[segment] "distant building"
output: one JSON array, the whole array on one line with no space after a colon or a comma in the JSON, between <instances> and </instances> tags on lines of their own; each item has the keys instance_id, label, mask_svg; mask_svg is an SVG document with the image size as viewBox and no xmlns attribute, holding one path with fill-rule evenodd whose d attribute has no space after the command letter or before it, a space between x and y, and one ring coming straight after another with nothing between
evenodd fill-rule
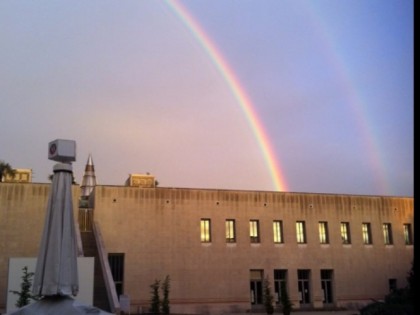
<instances>
[{"instance_id":1,"label":"distant building","mask_svg":"<svg viewBox=\"0 0 420 315\"><path fill-rule=\"evenodd\" d=\"M13 183L11 182L19 183L28 183L32 182L32 169L14 169L14 175L7 173L4 179L4 183L5 182Z\"/></svg>"},{"instance_id":2,"label":"distant building","mask_svg":"<svg viewBox=\"0 0 420 315\"><path fill-rule=\"evenodd\" d=\"M95 256L96 262L94 304L100 308L115 311L148 312L151 298L150 284L170 276L170 308L172 313L205 314L220 314L259 311L263 310L263 281L267 276L272 286L276 309L280 309L279 298L282 286L286 289L296 310L345 308L356 310L374 299L380 300L392 290L406 286L406 280L414 255L414 197L400 197L229 190L153 187L154 176L132 174L123 186L96 185L89 195L94 201L93 209L74 206L75 216L86 225L79 234L85 256ZM0 291L0 309L4 308L7 284L8 261L10 257L36 257L41 236L50 184L35 184L5 183L0 186ZM83 189L73 185L73 197L75 201L85 198ZM84 209L89 209L92 220L82 220Z\"/></svg>"},{"instance_id":3,"label":"distant building","mask_svg":"<svg viewBox=\"0 0 420 315\"><path fill-rule=\"evenodd\" d=\"M156 183L155 178L153 175L147 174L130 174L128 178L125 183L126 186L134 187L147 188L152 188L156 187Z\"/></svg>"}]
</instances>

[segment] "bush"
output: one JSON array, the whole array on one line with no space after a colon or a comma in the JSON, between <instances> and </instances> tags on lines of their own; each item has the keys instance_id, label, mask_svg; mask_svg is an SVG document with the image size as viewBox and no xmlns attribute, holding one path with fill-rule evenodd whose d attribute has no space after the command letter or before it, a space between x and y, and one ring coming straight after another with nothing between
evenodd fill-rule
<instances>
[{"instance_id":1,"label":"bush","mask_svg":"<svg viewBox=\"0 0 420 315\"><path fill-rule=\"evenodd\" d=\"M264 304L267 314L273 314L274 311L273 302L274 299L272 294L271 289L270 283L268 277L265 277L263 284L263 298Z\"/></svg>"},{"instance_id":2,"label":"bush","mask_svg":"<svg viewBox=\"0 0 420 315\"><path fill-rule=\"evenodd\" d=\"M168 274L162 283L160 280L156 280L151 286L150 284L151 292L150 307L149 312L155 314L166 314L164 315L170 314L169 292L170 290L170 278ZM163 297L161 300L159 293L160 288L163 295Z\"/></svg>"},{"instance_id":3,"label":"bush","mask_svg":"<svg viewBox=\"0 0 420 315\"><path fill-rule=\"evenodd\" d=\"M407 280L408 286L404 288L395 290L386 296L384 302L379 301L375 301L367 305L360 310L360 315L414 315L414 300L415 302L414 293L414 261L412 267L408 274Z\"/></svg>"},{"instance_id":4,"label":"bush","mask_svg":"<svg viewBox=\"0 0 420 315\"><path fill-rule=\"evenodd\" d=\"M161 312L164 314L170 314L169 296L170 284L170 279L168 274L165 278L165 279L162 284L162 288L163 297L161 303Z\"/></svg>"},{"instance_id":5,"label":"bush","mask_svg":"<svg viewBox=\"0 0 420 315\"><path fill-rule=\"evenodd\" d=\"M19 308L29 304L31 299L32 300L37 300L40 298L37 296L32 294L31 290L32 284L32 278L35 274L32 272L28 272L28 268L29 267L25 266L22 269L23 273L22 278L21 289L20 291L16 291L10 290L10 292L14 294L19 295L19 297L15 305L15 306Z\"/></svg>"},{"instance_id":6,"label":"bush","mask_svg":"<svg viewBox=\"0 0 420 315\"><path fill-rule=\"evenodd\" d=\"M290 312L291 314L293 304L291 302L287 291L285 287L283 286L282 285L281 292L281 297L280 297L283 313L285 315L290 315Z\"/></svg>"},{"instance_id":7,"label":"bush","mask_svg":"<svg viewBox=\"0 0 420 315\"><path fill-rule=\"evenodd\" d=\"M156 314L160 314L160 298L159 294L160 280L155 280L155 281L151 286L150 284L151 292L150 311L151 313Z\"/></svg>"}]
</instances>

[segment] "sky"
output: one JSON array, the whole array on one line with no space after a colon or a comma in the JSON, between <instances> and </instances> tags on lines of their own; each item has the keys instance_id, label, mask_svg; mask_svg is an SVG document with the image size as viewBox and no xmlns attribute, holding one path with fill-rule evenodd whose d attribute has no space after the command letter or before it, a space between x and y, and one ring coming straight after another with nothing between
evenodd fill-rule
<instances>
[{"instance_id":1,"label":"sky","mask_svg":"<svg viewBox=\"0 0 420 315\"><path fill-rule=\"evenodd\" d=\"M0 159L17 168L31 168L34 182L47 182L55 162L48 159L48 143L56 139L76 140L77 159L73 164L75 181L81 183L87 159L91 155L94 163L97 183L101 185L123 185L130 173L149 173L155 176L161 187L401 196L413 196L414 182L413 1L375 0L266 0L216 1L212 0L128 1L93 0L49 1L3 0L0 4Z\"/></svg>"}]
</instances>

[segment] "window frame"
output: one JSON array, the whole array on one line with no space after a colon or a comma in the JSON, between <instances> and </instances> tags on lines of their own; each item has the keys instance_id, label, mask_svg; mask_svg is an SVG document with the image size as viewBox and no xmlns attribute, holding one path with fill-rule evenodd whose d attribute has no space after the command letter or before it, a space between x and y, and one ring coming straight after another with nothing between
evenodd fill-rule
<instances>
[{"instance_id":1,"label":"window frame","mask_svg":"<svg viewBox=\"0 0 420 315\"><path fill-rule=\"evenodd\" d=\"M343 246L344 245L352 244L351 243L351 239L350 226L350 222L344 221L342 222L340 222L340 233Z\"/></svg>"},{"instance_id":2,"label":"window frame","mask_svg":"<svg viewBox=\"0 0 420 315\"><path fill-rule=\"evenodd\" d=\"M326 221L320 221L318 222L318 226L319 238L320 244L329 244L329 239L328 226L328 222Z\"/></svg>"},{"instance_id":3,"label":"window frame","mask_svg":"<svg viewBox=\"0 0 420 315\"><path fill-rule=\"evenodd\" d=\"M283 230L283 224L282 220L273 220L273 240L275 244L280 244L284 243Z\"/></svg>"},{"instance_id":4,"label":"window frame","mask_svg":"<svg viewBox=\"0 0 420 315\"><path fill-rule=\"evenodd\" d=\"M201 218L200 221L200 239L201 243L211 243L212 239L211 232L211 219L207 218Z\"/></svg>"},{"instance_id":5,"label":"window frame","mask_svg":"<svg viewBox=\"0 0 420 315\"><path fill-rule=\"evenodd\" d=\"M412 227L411 223L404 223L403 226L404 239L405 245L413 245L413 240Z\"/></svg>"},{"instance_id":6,"label":"window frame","mask_svg":"<svg viewBox=\"0 0 420 315\"><path fill-rule=\"evenodd\" d=\"M386 222L388 223L383 223L382 227L383 231L384 241L385 245L393 245L392 224L391 226L391 223Z\"/></svg>"},{"instance_id":7,"label":"window frame","mask_svg":"<svg viewBox=\"0 0 420 315\"><path fill-rule=\"evenodd\" d=\"M260 243L260 233L259 224L259 220L253 219L252 218L249 222L250 243Z\"/></svg>"},{"instance_id":8,"label":"window frame","mask_svg":"<svg viewBox=\"0 0 420 315\"><path fill-rule=\"evenodd\" d=\"M225 233L226 243L236 243L236 223L235 219L226 219L225 224Z\"/></svg>"},{"instance_id":9,"label":"window frame","mask_svg":"<svg viewBox=\"0 0 420 315\"><path fill-rule=\"evenodd\" d=\"M363 244L366 245L371 245L373 244L372 237L371 223L369 222L363 222L362 225L362 236Z\"/></svg>"},{"instance_id":10,"label":"window frame","mask_svg":"<svg viewBox=\"0 0 420 315\"><path fill-rule=\"evenodd\" d=\"M299 220L300 221L296 221L296 233L297 243L300 244L305 244L307 243L306 232L305 221Z\"/></svg>"}]
</instances>

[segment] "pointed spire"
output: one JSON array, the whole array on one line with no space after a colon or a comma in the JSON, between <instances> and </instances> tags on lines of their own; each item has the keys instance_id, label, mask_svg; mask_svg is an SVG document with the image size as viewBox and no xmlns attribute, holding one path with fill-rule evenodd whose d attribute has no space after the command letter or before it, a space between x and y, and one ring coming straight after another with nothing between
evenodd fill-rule
<instances>
[{"instance_id":1,"label":"pointed spire","mask_svg":"<svg viewBox=\"0 0 420 315\"><path fill-rule=\"evenodd\" d=\"M91 154L89 154L89 155L86 166L85 167L85 172L83 176L81 187L81 196L84 197L88 197L91 193L96 185L96 178L94 168L93 160Z\"/></svg>"}]
</instances>

